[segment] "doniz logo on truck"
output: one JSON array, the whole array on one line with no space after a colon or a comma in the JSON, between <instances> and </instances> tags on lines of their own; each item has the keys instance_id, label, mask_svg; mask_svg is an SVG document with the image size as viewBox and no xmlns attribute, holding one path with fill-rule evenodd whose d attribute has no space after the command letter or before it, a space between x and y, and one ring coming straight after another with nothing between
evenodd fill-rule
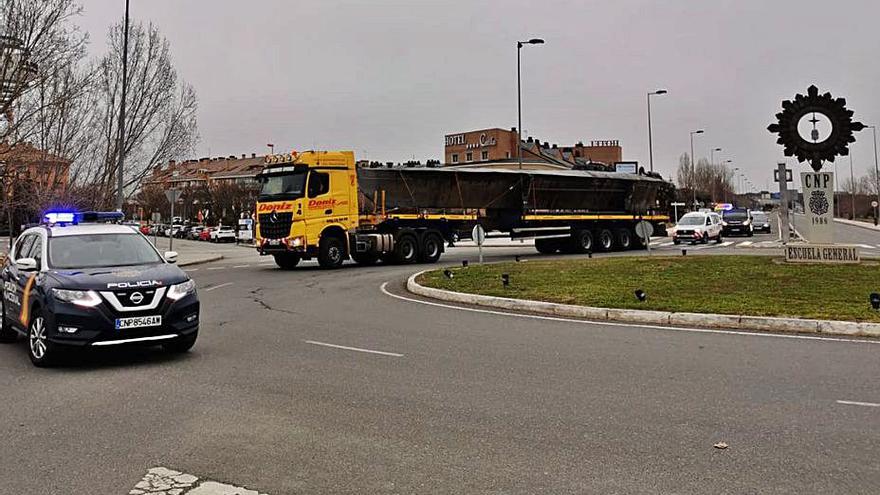
<instances>
[{"instance_id":1,"label":"doniz logo on truck","mask_svg":"<svg viewBox=\"0 0 880 495\"><path fill-rule=\"evenodd\" d=\"M312 199L314 200L309 200L307 208L314 209L327 208L347 205L349 201L340 201L333 199L318 200Z\"/></svg>"},{"instance_id":2,"label":"doniz logo on truck","mask_svg":"<svg viewBox=\"0 0 880 495\"><path fill-rule=\"evenodd\" d=\"M269 203L260 203L258 206L258 212L263 213L274 211L285 212L292 211L294 207L294 202L271 202Z\"/></svg>"}]
</instances>

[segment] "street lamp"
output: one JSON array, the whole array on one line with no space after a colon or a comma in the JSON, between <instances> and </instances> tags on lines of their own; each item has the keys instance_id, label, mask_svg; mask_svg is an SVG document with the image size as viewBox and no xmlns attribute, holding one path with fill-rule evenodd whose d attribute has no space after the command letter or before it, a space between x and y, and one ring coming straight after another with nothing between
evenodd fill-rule
<instances>
[{"instance_id":1,"label":"street lamp","mask_svg":"<svg viewBox=\"0 0 880 495\"><path fill-rule=\"evenodd\" d=\"M117 180L117 184L116 207L117 211L122 212L124 199L123 190L124 145L125 135L125 117L126 107L128 56L129 20L129 0L125 0L125 6L124 29L123 37L122 78L122 85L119 120L118 147Z\"/></svg>"},{"instance_id":2,"label":"street lamp","mask_svg":"<svg viewBox=\"0 0 880 495\"><path fill-rule=\"evenodd\" d=\"M647 93L647 113L648 127L649 149L649 157L650 171L653 172L653 158L652 135L651 105L651 96L658 95L662 95L667 94L667 90L663 89L660 89L653 92Z\"/></svg>"},{"instance_id":3,"label":"street lamp","mask_svg":"<svg viewBox=\"0 0 880 495\"><path fill-rule=\"evenodd\" d=\"M694 155L694 135L698 134L702 134L705 132L702 128L698 130L692 131L690 133L691 156L692 166L692 178L693 200L694 210L698 209L697 208L696 185L696 163Z\"/></svg>"},{"instance_id":4,"label":"street lamp","mask_svg":"<svg viewBox=\"0 0 880 495\"><path fill-rule=\"evenodd\" d=\"M852 154L850 152L849 157L851 176L851 183L850 185L851 189L850 193L851 197L851 215L850 219L855 221L855 198L854 200L855 185L853 167L853 161Z\"/></svg>"},{"instance_id":5,"label":"street lamp","mask_svg":"<svg viewBox=\"0 0 880 495\"><path fill-rule=\"evenodd\" d=\"M878 207L874 209L874 220L875 226L878 225L878 212L880 212L880 169L878 169L878 155L877 146L876 125L871 125L866 127L872 128L874 149L875 167L875 190L877 198Z\"/></svg>"},{"instance_id":6,"label":"street lamp","mask_svg":"<svg viewBox=\"0 0 880 495\"><path fill-rule=\"evenodd\" d=\"M518 103L518 126L517 130L518 148L518 165L520 170L522 170L522 148L521 139L522 129L521 106L521 50L524 45L530 45L543 44L545 40L537 38L533 38L527 41L517 41L517 81Z\"/></svg>"}]
</instances>

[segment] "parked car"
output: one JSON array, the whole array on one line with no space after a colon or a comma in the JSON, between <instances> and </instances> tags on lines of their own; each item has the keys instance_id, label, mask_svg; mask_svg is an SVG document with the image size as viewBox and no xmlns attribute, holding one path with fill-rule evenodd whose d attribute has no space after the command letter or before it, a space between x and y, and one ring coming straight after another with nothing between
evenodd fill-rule
<instances>
[{"instance_id":1,"label":"parked car","mask_svg":"<svg viewBox=\"0 0 880 495\"><path fill-rule=\"evenodd\" d=\"M751 211L747 209L739 208L722 211L722 226L724 235L731 235L736 234L745 235L750 237L754 235Z\"/></svg>"},{"instance_id":2,"label":"parked car","mask_svg":"<svg viewBox=\"0 0 880 495\"><path fill-rule=\"evenodd\" d=\"M200 226L193 226L188 232L187 238L191 240L198 240L201 232L205 229L204 227Z\"/></svg>"},{"instance_id":3,"label":"parked car","mask_svg":"<svg viewBox=\"0 0 880 495\"><path fill-rule=\"evenodd\" d=\"M199 240L204 241L210 241L212 240L211 233L217 228L213 227L205 227L199 234Z\"/></svg>"},{"instance_id":4,"label":"parked car","mask_svg":"<svg viewBox=\"0 0 880 495\"><path fill-rule=\"evenodd\" d=\"M183 226L179 224L171 224L173 225L167 227L165 230L165 236L168 237L177 237L178 232L183 228Z\"/></svg>"},{"instance_id":5,"label":"parked car","mask_svg":"<svg viewBox=\"0 0 880 495\"><path fill-rule=\"evenodd\" d=\"M214 242L236 242L236 234L234 228L231 226L220 226L213 234L214 238Z\"/></svg>"},{"instance_id":6,"label":"parked car","mask_svg":"<svg viewBox=\"0 0 880 495\"><path fill-rule=\"evenodd\" d=\"M717 214L713 212L692 212L684 215L672 229L672 233L673 243L677 245L684 241L688 241L692 243L700 242L706 244L710 239L714 239L718 243L722 242L723 233L721 217Z\"/></svg>"},{"instance_id":7,"label":"parked car","mask_svg":"<svg viewBox=\"0 0 880 495\"><path fill-rule=\"evenodd\" d=\"M756 232L760 231L767 233L771 233L770 218L767 212L760 211L752 211L752 220L753 230Z\"/></svg>"}]
</instances>

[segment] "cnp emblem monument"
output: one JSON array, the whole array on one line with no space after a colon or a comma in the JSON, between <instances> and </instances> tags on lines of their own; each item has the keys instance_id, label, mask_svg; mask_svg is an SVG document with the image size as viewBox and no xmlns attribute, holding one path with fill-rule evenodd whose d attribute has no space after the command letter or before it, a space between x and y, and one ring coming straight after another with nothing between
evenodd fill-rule
<instances>
[{"instance_id":1,"label":"cnp emblem monument","mask_svg":"<svg viewBox=\"0 0 880 495\"><path fill-rule=\"evenodd\" d=\"M825 162L834 162L836 157L849 155L849 144L855 142L854 132L863 130L866 125L853 120L854 112L846 108L846 99L835 98L829 93L820 94L817 86L809 86L807 95L797 94L793 100L782 101L782 111L776 114L777 121L767 128L770 132L778 135L777 143L783 146L785 156L795 156L800 163L809 162L814 172L801 172L801 179L804 197L804 210L807 217L807 225L803 232L809 243L820 252L834 246L821 246L833 242L834 182L833 172L822 172ZM786 261L820 261L837 262L841 257L820 255L815 257L791 256L786 247ZM853 256L847 256L849 262Z\"/></svg>"}]
</instances>

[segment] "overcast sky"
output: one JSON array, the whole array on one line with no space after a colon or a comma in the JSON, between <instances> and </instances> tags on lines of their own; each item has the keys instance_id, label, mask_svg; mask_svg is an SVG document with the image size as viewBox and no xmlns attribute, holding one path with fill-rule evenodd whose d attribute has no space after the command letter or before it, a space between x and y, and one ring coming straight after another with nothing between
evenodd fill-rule
<instances>
[{"instance_id":1,"label":"overcast sky","mask_svg":"<svg viewBox=\"0 0 880 495\"><path fill-rule=\"evenodd\" d=\"M453 132L516 125L516 40L542 36L547 44L523 49L523 126L527 134L562 145L591 140L620 139L625 160L637 160L647 167L646 91L665 88L670 94L653 98L655 168L666 176L673 174L681 154L689 151L689 131L702 128L707 132L696 138L696 155L708 157L710 148L722 147L717 159L732 159L760 188L769 185L775 163L785 157L767 128L782 102L812 84L845 98L858 119L867 124L880 121L880 2L873 0L630 0L576 1L376 0L354 1L318 0L131 0L132 19L155 22L169 39L178 71L199 93L200 156L265 152L267 142L275 143L277 152L292 149L353 149L359 158L384 161L443 158L443 136ZM82 0L86 11L80 23L91 35L94 54L104 50L107 27L123 16L124 0ZM865 130L852 148L857 175L873 165L871 135Z\"/></svg>"}]
</instances>

